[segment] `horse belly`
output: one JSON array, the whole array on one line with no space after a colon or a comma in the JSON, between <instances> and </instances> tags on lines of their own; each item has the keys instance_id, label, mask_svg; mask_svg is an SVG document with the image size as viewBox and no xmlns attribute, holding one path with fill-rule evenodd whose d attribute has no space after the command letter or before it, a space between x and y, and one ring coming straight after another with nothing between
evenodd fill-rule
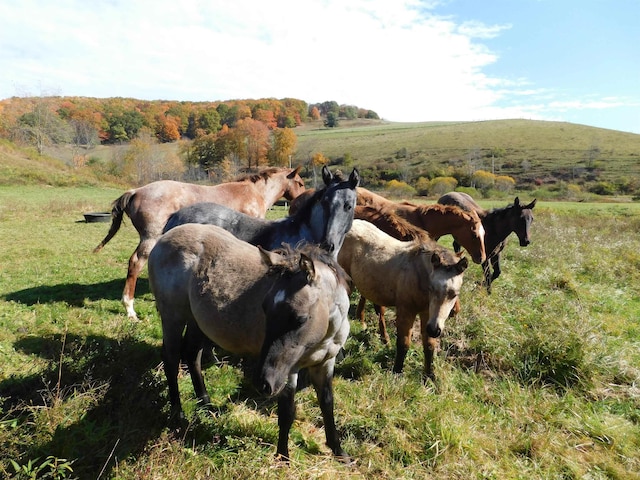
<instances>
[{"instance_id":1,"label":"horse belly","mask_svg":"<svg viewBox=\"0 0 640 480\"><path fill-rule=\"evenodd\" d=\"M216 282L197 282L190 290L189 295L192 314L203 333L223 349L232 353L241 354L259 355L264 339L265 324L263 311L261 306L263 298L267 291L263 288L243 288L244 283L240 281L235 282L231 279L224 276L214 276Z\"/></svg>"}]
</instances>

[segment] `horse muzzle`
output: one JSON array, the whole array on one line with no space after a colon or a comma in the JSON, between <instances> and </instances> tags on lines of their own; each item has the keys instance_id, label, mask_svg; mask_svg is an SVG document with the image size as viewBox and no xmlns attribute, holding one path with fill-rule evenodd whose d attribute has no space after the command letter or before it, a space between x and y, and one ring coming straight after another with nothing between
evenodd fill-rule
<instances>
[{"instance_id":1,"label":"horse muzzle","mask_svg":"<svg viewBox=\"0 0 640 480\"><path fill-rule=\"evenodd\" d=\"M525 247L529 245L531 243L529 239L527 238L525 239L520 239L520 245L521 247Z\"/></svg>"},{"instance_id":2,"label":"horse muzzle","mask_svg":"<svg viewBox=\"0 0 640 480\"><path fill-rule=\"evenodd\" d=\"M321 248L330 254L333 254L336 249L335 245L334 243L324 242L320 245L322 247Z\"/></svg>"},{"instance_id":3,"label":"horse muzzle","mask_svg":"<svg viewBox=\"0 0 640 480\"><path fill-rule=\"evenodd\" d=\"M437 325L433 326L430 324L428 324L426 330L429 337L434 338L439 338L442 333L442 329Z\"/></svg>"}]
</instances>

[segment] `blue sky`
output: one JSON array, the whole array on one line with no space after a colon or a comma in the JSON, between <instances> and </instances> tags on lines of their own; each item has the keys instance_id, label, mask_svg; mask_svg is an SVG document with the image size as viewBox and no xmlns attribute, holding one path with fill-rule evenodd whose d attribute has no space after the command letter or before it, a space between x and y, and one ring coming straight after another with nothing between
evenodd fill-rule
<instances>
[{"instance_id":1,"label":"blue sky","mask_svg":"<svg viewBox=\"0 0 640 480\"><path fill-rule=\"evenodd\" d=\"M383 118L393 121L469 121L505 118L518 118L565 121L640 134L640 0L233 0L55 0L3 0L0 7L0 98L29 95L51 95L204 101L291 96L312 103L330 100L374 110Z\"/></svg>"}]
</instances>

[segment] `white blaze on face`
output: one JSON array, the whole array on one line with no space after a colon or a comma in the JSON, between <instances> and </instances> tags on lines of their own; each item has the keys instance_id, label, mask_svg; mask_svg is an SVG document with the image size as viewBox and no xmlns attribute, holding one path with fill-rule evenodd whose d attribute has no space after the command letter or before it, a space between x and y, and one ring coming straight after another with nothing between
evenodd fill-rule
<instances>
[{"instance_id":1,"label":"white blaze on face","mask_svg":"<svg viewBox=\"0 0 640 480\"><path fill-rule=\"evenodd\" d=\"M273 305L275 306L283 302L286 298L286 294L284 289L280 290L274 295L273 300Z\"/></svg>"}]
</instances>

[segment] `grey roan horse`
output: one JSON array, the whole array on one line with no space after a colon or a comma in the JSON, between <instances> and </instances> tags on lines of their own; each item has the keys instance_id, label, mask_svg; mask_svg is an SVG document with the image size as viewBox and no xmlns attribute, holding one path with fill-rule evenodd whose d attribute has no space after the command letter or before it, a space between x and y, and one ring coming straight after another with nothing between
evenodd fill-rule
<instances>
[{"instance_id":1,"label":"grey roan horse","mask_svg":"<svg viewBox=\"0 0 640 480\"><path fill-rule=\"evenodd\" d=\"M507 237L514 231L518 237L520 246L525 247L530 244L530 227L533 221L532 209L536 206L536 199L526 205L521 204L518 197L515 198L514 203L505 207L488 210L483 209L468 194L460 192L450 192L439 198L438 203L445 205L454 205L469 211L475 211L481 219L485 232L485 246L487 258L482 264L484 279L484 284L490 294L492 281L498 278L501 274L500 261L500 254L506 245ZM454 250L460 251L460 245L454 241ZM490 263L493 267L493 275L491 272Z\"/></svg>"},{"instance_id":2,"label":"grey roan horse","mask_svg":"<svg viewBox=\"0 0 640 480\"><path fill-rule=\"evenodd\" d=\"M355 168L347 181L338 175L333 176L325 165L322 172L325 188L315 191L310 199L295 215L272 221L253 217L215 203L204 202L185 207L171 215L164 229L164 233L179 225L189 223L210 224L219 226L230 232L240 239L268 250L279 248L284 244L295 245L301 241L318 244L336 258L345 236L351 227L354 216L354 209L356 201L356 188L359 182L359 174Z\"/></svg>"},{"instance_id":3,"label":"grey roan horse","mask_svg":"<svg viewBox=\"0 0 640 480\"><path fill-rule=\"evenodd\" d=\"M303 250L280 253L266 251L236 238L230 233L214 225L187 224L176 227L161 237L149 256L149 281L162 322L163 336L162 357L169 388L172 416L183 418L177 379L181 357L187 363L199 403L207 406L210 402L202 374L200 361L204 334L225 350L236 354L259 356L260 361L258 385L265 394L278 397L278 420L279 428L277 456L289 459L288 434L295 418L295 394L299 369L307 368L316 392L323 417L327 444L338 458L349 460L342 448L335 424L332 382L336 355L344 345L349 331L348 313L349 295L345 273L332 258L314 245L305 245L306 249L316 248L316 252Z\"/></svg>"}]
</instances>

